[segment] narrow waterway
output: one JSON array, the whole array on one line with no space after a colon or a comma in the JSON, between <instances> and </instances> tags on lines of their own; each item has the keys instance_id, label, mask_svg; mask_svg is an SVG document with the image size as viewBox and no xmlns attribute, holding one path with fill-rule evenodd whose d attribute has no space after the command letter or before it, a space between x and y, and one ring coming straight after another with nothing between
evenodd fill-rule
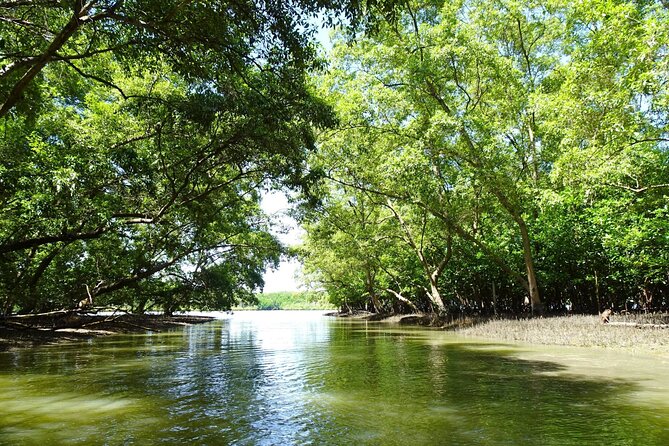
<instances>
[{"instance_id":1,"label":"narrow waterway","mask_svg":"<svg viewBox=\"0 0 669 446\"><path fill-rule=\"evenodd\" d=\"M632 357L605 351L568 349L544 349L479 343L435 330L327 318L316 312L241 312L221 320L166 333L100 338L85 342L0 353L0 445L148 445L153 444L256 445L669 445L669 365L663 357Z\"/></svg>"}]
</instances>

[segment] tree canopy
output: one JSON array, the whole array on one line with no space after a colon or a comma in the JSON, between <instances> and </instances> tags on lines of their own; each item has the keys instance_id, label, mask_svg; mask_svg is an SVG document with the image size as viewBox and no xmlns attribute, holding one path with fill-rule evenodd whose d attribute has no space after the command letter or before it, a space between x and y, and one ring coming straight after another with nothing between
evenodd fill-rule
<instances>
[{"instance_id":1,"label":"tree canopy","mask_svg":"<svg viewBox=\"0 0 669 446\"><path fill-rule=\"evenodd\" d=\"M526 303L528 309L600 311L604 308L665 308L669 302L667 293L669 233L665 214L669 203L668 85L669 11L661 2L593 1L577 3L561 1L462 1L406 1L395 22L383 25L375 35L359 36L353 45L343 35L333 49L331 70L319 79L319 88L336 110L342 125L335 131L323 131L311 163L326 172L324 205L306 213L308 236L303 255L309 272L341 302L369 307L430 307L436 311L520 311ZM346 277L345 289L334 279Z\"/></svg>"},{"instance_id":2,"label":"tree canopy","mask_svg":"<svg viewBox=\"0 0 669 446\"><path fill-rule=\"evenodd\" d=\"M229 2L127 0L57 1L0 1L0 304L3 313L39 311L92 304L121 306L140 312L155 306L169 312L182 307L227 308L240 299L252 299L254 290L262 287L262 273L266 265L276 263L283 248L268 230L268 223L259 206L261 190L273 187L307 189L311 181L304 158L315 145L313 130L335 124L330 108L313 94L307 81L308 75L321 66L312 37L320 20L341 21L351 28L367 27L392 9L377 1L251 1Z\"/></svg>"},{"instance_id":3,"label":"tree canopy","mask_svg":"<svg viewBox=\"0 0 669 446\"><path fill-rule=\"evenodd\" d=\"M287 187L304 197L301 216L308 235L300 251L309 280L327 289L332 301L344 308L366 307L375 311L498 312L666 308L669 302L669 88L669 7L659 1L595 0L478 1L392 0L244 1L229 2L130 0L105 1L0 0L0 306L5 314L92 305L118 306L140 312L159 307L167 312L189 307L226 309L262 288L262 271L286 250L271 234L270 223L258 204L263 190ZM340 26L333 51L324 57L313 40L320 23Z\"/></svg>"}]
</instances>

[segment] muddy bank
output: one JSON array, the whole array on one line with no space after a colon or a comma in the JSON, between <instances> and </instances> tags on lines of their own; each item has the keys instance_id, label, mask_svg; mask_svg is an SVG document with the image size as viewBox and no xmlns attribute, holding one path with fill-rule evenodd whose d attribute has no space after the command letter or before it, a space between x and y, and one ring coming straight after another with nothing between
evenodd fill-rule
<instances>
[{"instance_id":1,"label":"muddy bank","mask_svg":"<svg viewBox=\"0 0 669 446\"><path fill-rule=\"evenodd\" d=\"M601 324L598 316L584 315L569 316L512 320L490 320L469 327L456 330L459 335L496 340L534 344L625 349L632 352L650 352L665 353L669 352L669 325L647 322L648 317L658 317L638 315L633 322L630 317L624 318L612 318L612 323Z\"/></svg>"},{"instance_id":2,"label":"muddy bank","mask_svg":"<svg viewBox=\"0 0 669 446\"><path fill-rule=\"evenodd\" d=\"M182 315L171 316L157 315L138 315L126 314L102 315L74 312L56 312L34 315L25 315L0 318L0 352L15 348L31 347L41 345L52 344L120 333L138 333L154 331L162 331L181 326L208 322L213 321L213 317Z\"/></svg>"},{"instance_id":3,"label":"muddy bank","mask_svg":"<svg viewBox=\"0 0 669 446\"><path fill-rule=\"evenodd\" d=\"M669 353L669 314L612 315L610 323L602 324L599 317L594 315L574 315L531 318L505 317L440 317L429 314L416 314L400 315L359 312L352 314L331 313L332 316L405 325L417 325L434 327L453 331L462 336L497 341L507 341L533 344L590 347L616 348L631 351Z\"/></svg>"},{"instance_id":4,"label":"muddy bank","mask_svg":"<svg viewBox=\"0 0 669 446\"><path fill-rule=\"evenodd\" d=\"M357 311L350 313L343 313L337 312L327 313L326 316L358 320L364 320L372 322L379 322L393 324L426 326L447 329L454 329L458 327L469 326L475 323L474 319L467 317L439 316L435 314L425 313L396 314L392 313L375 313L364 311Z\"/></svg>"}]
</instances>

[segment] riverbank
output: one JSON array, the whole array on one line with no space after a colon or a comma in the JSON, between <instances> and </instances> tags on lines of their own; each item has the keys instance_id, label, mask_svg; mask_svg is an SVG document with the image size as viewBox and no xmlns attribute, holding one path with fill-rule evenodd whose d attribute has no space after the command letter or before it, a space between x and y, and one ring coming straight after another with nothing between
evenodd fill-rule
<instances>
[{"instance_id":1,"label":"riverbank","mask_svg":"<svg viewBox=\"0 0 669 446\"><path fill-rule=\"evenodd\" d=\"M214 317L184 315L168 316L152 314L136 315L123 313L119 314L103 315L66 311L55 312L33 315L20 315L0 319L0 351L43 345L53 344L121 333L138 333L154 331L162 331L181 326L203 323L213 321Z\"/></svg>"},{"instance_id":2,"label":"riverbank","mask_svg":"<svg viewBox=\"0 0 669 446\"><path fill-rule=\"evenodd\" d=\"M534 344L623 349L628 351L669 353L669 329L666 325L667 316L631 316L612 318L612 323L601 324L598 316L586 315L567 316L513 320L505 319L490 320L470 326L456 329L456 333L463 336ZM666 322L657 323L658 318Z\"/></svg>"},{"instance_id":3,"label":"riverbank","mask_svg":"<svg viewBox=\"0 0 669 446\"><path fill-rule=\"evenodd\" d=\"M610 323L602 324L599 317L594 315L576 315L518 319L514 318L469 317L445 319L430 315L413 314L407 315L382 315L364 312L345 314L330 313L333 316L406 325L423 325L452 331L461 336L496 341L517 342L530 344L609 348L643 352L669 352L669 314L613 315Z\"/></svg>"}]
</instances>

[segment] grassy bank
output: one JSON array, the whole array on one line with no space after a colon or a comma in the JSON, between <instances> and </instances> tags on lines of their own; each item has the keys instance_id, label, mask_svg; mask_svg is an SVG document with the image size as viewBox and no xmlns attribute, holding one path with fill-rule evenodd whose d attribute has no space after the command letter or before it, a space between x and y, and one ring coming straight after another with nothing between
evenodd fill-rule
<instances>
[{"instance_id":1,"label":"grassy bank","mask_svg":"<svg viewBox=\"0 0 669 446\"><path fill-rule=\"evenodd\" d=\"M667 352L669 348L669 329L648 324L666 324L669 320L669 315L657 315L613 316L611 324L600 324L598 316L581 315L514 320L506 319L494 319L455 330L459 335L497 340L520 342L535 344L589 347L622 348L629 350Z\"/></svg>"},{"instance_id":2,"label":"grassy bank","mask_svg":"<svg viewBox=\"0 0 669 446\"><path fill-rule=\"evenodd\" d=\"M327 294L323 292L305 291L303 292L280 292L257 294L258 301L257 305L237 307L236 310L327 310L334 309L334 306L328 302Z\"/></svg>"}]
</instances>

